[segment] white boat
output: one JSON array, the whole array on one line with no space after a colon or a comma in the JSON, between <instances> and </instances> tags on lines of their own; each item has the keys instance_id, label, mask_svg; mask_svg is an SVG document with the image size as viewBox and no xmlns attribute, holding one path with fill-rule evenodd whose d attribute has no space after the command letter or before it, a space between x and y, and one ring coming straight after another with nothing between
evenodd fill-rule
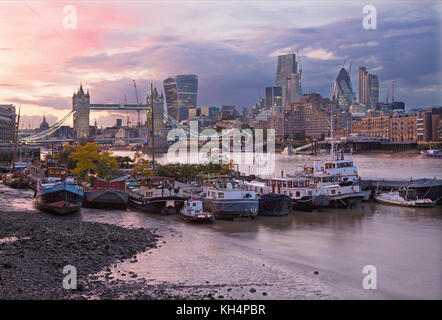
<instances>
[{"instance_id":1,"label":"white boat","mask_svg":"<svg viewBox=\"0 0 442 320\"><path fill-rule=\"evenodd\" d=\"M401 206L414 207L431 207L435 206L435 202L428 198L420 199L410 199L407 195L408 191L407 193L404 189L399 191L383 192L378 191L375 196L375 200L379 202L389 204Z\"/></svg>"},{"instance_id":2,"label":"white boat","mask_svg":"<svg viewBox=\"0 0 442 320\"><path fill-rule=\"evenodd\" d=\"M294 154L293 149L291 145L289 145L285 147L281 153L281 154L286 155L292 155Z\"/></svg>"},{"instance_id":3,"label":"white boat","mask_svg":"<svg viewBox=\"0 0 442 320\"><path fill-rule=\"evenodd\" d=\"M180 210L180 217L185 220L196 223L211 223L215 221L215 216L211 213L203 210L203 205L202 201L198 200L189 200L184 203L184 207Z\"/></svg>"},{"instance_id":4,"label":"white boat","mask_svg":"<svg viewBox=\"0 0 442 320\"><path fill-rule=\"evenodd\" d=\"M254 190L249 190L245 187L234 181L209 180L207 185L203 188L204 192L203 197L203 209L214 214L217 219L251 218L257 216L259 209L259 200Z\"/></svg>"}]
</instances>

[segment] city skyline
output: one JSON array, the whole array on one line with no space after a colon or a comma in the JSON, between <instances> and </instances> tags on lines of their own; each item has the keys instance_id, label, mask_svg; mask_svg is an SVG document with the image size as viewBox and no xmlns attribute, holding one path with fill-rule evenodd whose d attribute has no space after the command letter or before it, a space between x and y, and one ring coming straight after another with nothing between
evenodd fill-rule
<instances>
[{"instance_id":1,"label":"city skyline","mask_svg":"<svg viewBox=\"0 0 442 320\"><path fill-rule=\"evenodd\" d=\"M440 36L439 23L440 5L435 2L420 3L374 2L378 17L377 30L365 30L362 26L363 2L323 5L286 2L269 3L262 2L214 3L174 3L174 10L167 4L147 2L98 4L94 3L77 3L78 30L63 30L63 3L28 2L0 3L9 9L0 11L2 24L0 57L11 67L0 70L1 103L21 105L24 123L33 117L41 121L44 113L50 124L70 110L73 91L81 84L91 92L91 103L108 102L121 103L126 93L128 103L136 103L132 79L137 80L139 95L147 93L150 80L158 84L171 75L187 73L199 75L198 106L233 104L238 108L249 107L258 102L258 90L273 86L278 55L299 52L303 67L303 93L316 92L331 99L334 78L345 59L353 60L354 67L351 74L353 88L357 88L357 66L364 66L379 77L379 101L384 100L388 83L394 79L397 85L396 96L408 106L440 105ZM111 112L99 111L90 116L105 125L115 122L115 117L122 116ZM204 30L185 25L196 19L205 26ZM207 13L196 17L194 10Z\"/></svg>"}]
</instances>

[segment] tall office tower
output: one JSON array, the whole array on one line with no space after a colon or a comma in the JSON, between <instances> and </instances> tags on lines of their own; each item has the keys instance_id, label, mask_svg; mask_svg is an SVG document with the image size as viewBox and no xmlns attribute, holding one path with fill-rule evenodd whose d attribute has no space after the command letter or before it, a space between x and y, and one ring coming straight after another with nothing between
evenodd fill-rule
<instances>
[{"instance_id":1,"label":"tall office tower","mask_svg":"<svg viewBox=\"0 0 442 320\"><path fill-rule=\"evenodd\" d=\"M288 76L287 80L286 99L286 106L295 103L299 102L302 95L301 80L301 74L299 73L293 73Z\"/></svg>"},{"instance_id":2,"label":"tall office tower","mask_svg":"<svg viewBox=\"0 0 442 320\"><path fill-rule=\"evenodd\" d=\"M370 106L369 85L368 82L368 73L365 67L360 65L359 70L359 103L365 105L368 109Z\"/></svg>"},{"instance_id":3,"label":"tall office tower","mask_svg":"<svg viewBox=\"0 0 442 320\"><path fill-rule=\"evenodd\" d=\"M269 109L273 107L282 107L282 88L280 87L266 87L265 90L266 100L265 105L266 109Z\"/></svg>"},{"instance_id":4,"label":"tall office tower","mask_svg":"<svg viewBox=\"0 0 442 320\"><path fill-rule=\"evenodd\" d=\"M342 67L339 72L335 80L333 90L333 100L337 102L338 106L342 108L344 111L348 111L350 107L354 101L354 95L351 82L350 77L346 69Z\"/></svg>"},{"instance_id":5,"label":"tall office tower","mask_svg":"<svg viewBox=\"0 0 442 320\"><path fill-rule=\"evenodd\" d=\"M370 100L370 108L374 109L377 105L379 101L379 83L378 76L373 74L369 74L368 81L369 90Z\"/></svg>"},{"instance_id":6,"label":"tall office tower","mask_svg":"<svg viewBox=\"0 0 442 320\"><path fill-rule=\"evenodd\" d=\"M162 92L160 96L155 86L153 90L152 96L147 93L146 102L147 105L151 105L151 104L153 98L153 109L149 112L149 116L147 118L149 125L150 130L152 130L152 118L151 120L152 115L150 112L153 112L153 131L154 135L159 136L163 135L163 126L164 104L164 97Z\"/></svg>"},{"instance_id":7,"label":"tall office tower","mask_svg":"<svg viewBox=\"0 0 442 320\"><path fill-rule=\"evenodd\" d=\"M286 102L288 82L289 76L292 74L298 74L298 68L295 54L284 55L278 56L278 62L276 76L276 86L281 87L282 91L282 105L286 107Z\"/></svg>"},{"instance_id":8,"label":"tall office tower","mask_svg":"<svg viewBox=\"0 0 442 320\"><path fill-rule=\"evenodd\" d=\"M365 67L361 66L359 68L359 103L365 105L369 109L375 108L378 102L379 98L379 86L378 79L377 75L375 75L368 73Z\"/></svg>"},{"instance_id":9,"label":"tall office tower","mask_svg":"<svg viewBox=\"0 0 442 320\"><path fill-rule=\"evenodd\" d=\"M81 84L80 88L77 93L74 93L73 98L73 111L75 111L73 118L73 124L74 136L75 140L87 138L89 135L89 126L90 104L90 100L89 89L85 95Z\"/></svg>"},{"instance_id":10,"label":"tall office tower","mask_svg":"<svg viewBox=\"0 0 442 320\"><path fill-rule=\"evenodd\" d=\"M177 75L177 76L168 78L163 81L166 99L167 108L167 112L174 118L178 121L188 120L188 108L196 108L197 104L198 79L197 75Z\"/></svg>"}]
</instances>

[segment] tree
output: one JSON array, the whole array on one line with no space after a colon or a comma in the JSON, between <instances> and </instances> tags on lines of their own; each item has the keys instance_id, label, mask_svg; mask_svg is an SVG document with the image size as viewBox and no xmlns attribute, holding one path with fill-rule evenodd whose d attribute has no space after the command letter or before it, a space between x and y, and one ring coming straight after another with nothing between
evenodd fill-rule
<instances>
[{"instance_id":1,"label":"tree","mask_svg":"<svg viewBox=\"0 0 442 320\"><path fill-rule=\"evenodd\" d=\"M126 156L122 157L121 156L117 156L116 158L118 162L120 168L128 169L132 167L132 163L133 161L130 157Z\"/></svg>"},{"instance_id":2,"label":"tree","mask_svg":"<svg viewBox=\"0 0 442 320\"><path fill-rule=\"evenodd\" d=\"M134 155L134 159L132 161L133 163L132 172L134 176L140 176L138 175L145 176L153 176L154 174L153 170L150 169L150 162L147 160L142 158L142 154L140 152L136 151Z\"/></svg>"},{"instance_id":3,"label":"tree","mask_svg":"<svg viewBox=\"0 0 442 320\"><path fill-rule=\"evenodd\" d=\"M77 145L74 152L71 153L69 157L75 162L75 167L72 171L73 174L79 176L81 180L84 180L87 174L95 171L97 167L95 162L100 159L99 150L99 146L94 143L88 143L83 146L81 145Z\"/></svg>"},{"instance_id":4,"label":"tree","mask_svg":"<svg viewBox=\"0 0 442 320\"><path fill-rule=\"evenodd\" d=\"M71 158L70 159L70 154L75 151L75 150L72 145L67 144L67 145L64 146L63 150L59 151L56 156L56 157L59 162L59 163L64 164L67 168L67 169L71 170L75 168L75 164Z\"/></svg>"},{"instance_id":5,"label":"tree","mask_svg":"<svg viewBox=\"0 0 442 320\"><path fill-rule=\"evenodd\" d=\"M110 152L106 151L104 151L100 153L99 158L96 164L96 171L99 177L109 180L112 179L115 175L116 170L119 168L118 162L116 158L112 156Z\"/></svg>"}]
</instances>

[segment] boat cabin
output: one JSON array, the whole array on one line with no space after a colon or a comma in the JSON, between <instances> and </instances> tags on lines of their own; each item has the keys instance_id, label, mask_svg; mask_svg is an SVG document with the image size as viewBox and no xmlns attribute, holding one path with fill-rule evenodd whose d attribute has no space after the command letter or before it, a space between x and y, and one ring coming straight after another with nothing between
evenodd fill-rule
<instances>
[{"instance_id":1,"label":"boat cabin","mask_svg":"<svg viewBox=\"0 0 442 320\"><path fill-rule=\"evenodd\" d=\"M175 188L175 178L156 176L150 176L148 177L144 177L138 180L139 185L138 186L138 190L133 190L143 194L146 198L157 197L168 196L176 194L180 191Z\"/></svg>"},{"instance_id":2,"label":"boat cabin","mask_svg":"<svg viewBox=\"0 0 442 320\"><path fill-rule=\"evenodd\" d=\"M202 201L194 200L189 200L185 202L185 209L187 213L192 214L198 214L203 212L203 206Z\"/></svg>"}]
</instances>

